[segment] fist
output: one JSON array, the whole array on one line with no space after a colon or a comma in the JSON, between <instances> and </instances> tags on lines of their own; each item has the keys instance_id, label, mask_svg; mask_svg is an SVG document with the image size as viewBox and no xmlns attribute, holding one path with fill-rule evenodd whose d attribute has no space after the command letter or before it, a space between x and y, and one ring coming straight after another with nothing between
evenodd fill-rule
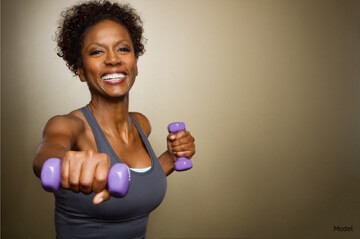
<instances>
[{"instance_id":1,"label":"fist","mask_svg":"<svg viewBox=\"0 0 360 239\"><path fill-rule=\"evenodd\" d=\"M72 190L74 192L81 192L87 194L93 192L97 193L94 199L95 204L99 203L110 198L110 195L106 188L107 183L107 179L110 167L110 161L109 156L103 153L98 153L90 150L88 151L68 151L65 155L61 163L61 184L63 188Z\"/></svg>"},{"instance_id":2,"label":"fist","mask_svg":"<svg viewBox=\"0 0 360 239\"><path fill-rule=\"evenodd\" d=\"M180 131L175 134L173 133L169 133L167 140L168 150L175 160L176 160L177 157L185 157L189 159L193 158L192 157L195 153L196 152L195 147L195 140L194 138L190 133L189 131L182 130L184 131Z\"/></svg>"}]
</instances>

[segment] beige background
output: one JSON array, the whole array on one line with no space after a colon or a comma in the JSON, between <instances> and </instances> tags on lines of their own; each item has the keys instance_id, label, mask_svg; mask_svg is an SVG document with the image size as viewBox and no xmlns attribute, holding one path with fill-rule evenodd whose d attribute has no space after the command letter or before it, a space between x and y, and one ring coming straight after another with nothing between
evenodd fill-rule
<instances>
[{"instance_id":1,"label":"beige background","mask_svg":"<svg viewBox=\"0 0 360 239\"><path fill-rule=\"evenodd\" d=\"M138 60L140 73L131 94L131 110L144 113L152 122L153 132L150 139L157 154L165 150L166 125L171 121L183 120L196 138L197 152L192 170L184 173L175 173L168 178L168 190L164 203L151 215L147 238L339 238L344 239L360 238L360 9L360 1L343 0L303 1L259 0L229 1L195 0L189 1L137 0L131 1L144 20L147 53ZM2 238L20 238L33 239L54 237L53 214L53 195L44 192L32 171L33 156L45 123L53 115L66 113L87 103L89 99L88 88L70 73L62 60L55 55L53 38L60 12L77 1L35 0L1 0L2 33L1 114ZM352 226L354 232L334 232L334 226Z\"/></svg>"}]
</instances>

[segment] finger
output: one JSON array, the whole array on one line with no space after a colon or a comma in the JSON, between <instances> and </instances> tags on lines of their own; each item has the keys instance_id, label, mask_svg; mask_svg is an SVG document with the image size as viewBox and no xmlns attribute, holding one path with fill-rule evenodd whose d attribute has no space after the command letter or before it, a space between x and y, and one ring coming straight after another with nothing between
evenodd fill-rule
<instances>
[{"instance_id":1,"label":"finger","mask_svg":"<svg viewBox=\"0 0 360 239\"><path fill-rule=\"evenodd\" d=\"M69 170L70 166L69 163L69 159L67 155L66 154L61 162L61 183L62 187L67 189L70 188L69 177Z\"/></svg>"},{"instance_id":2,"label":"finger","mask_svg":"<svg viewBox=\"0 0 360 239\"><path fill-rule=\"evenodd\" d=\"M187 136L177 139L171 142L171 145L172 147L176 147L180 145L185 144L194 143L195 140L194 139L189 133Z\"/></svg>"},{"instance_id":3,"label":"finger","mask_svg":"<svg viewBox=\"0 0 360 239\"><path fill-rule=\"evenodd\" d=\"M176 139L176 134L172 133L169 133L167 138L168 138L169 141L172 141Z\"/></svg>"},{"instance_id":4,"label":"finger","mask_svg":"<svg viewBox=\"0 0 360 239\"><path fill-rule=\"evenodd\" d=\"M70 189L75 192L79 192L80 188L79 187L80 175L82 163L78 160L71 160L69 164L69 179Z\"/></svg>"},{"instance_id":5,"label":"finger","mask_svg":"<svg viewBox=\"0 0 360 239\"><path fill-rule=\"evenodd\" d=\"M104 159L99 163L98 164L95 170L95 173L93 178L92 191L96 192L97 193L102 191L106 188L108 175L110 167L110 161L107 155L104 155L105 159Z\"/></svg>"},{"instance_id":6,"label":"finger","mask_svg":"<svg viewBox=\"0 0 360 239\"><path fill-rule=\"evenodd\" d=\"M189 134L189 132L185 130L181 130L183 131L180 131L175 134L177 140L178 139L183 138L188 136Z\"/></svg>"},{"instance_id":7,"label":"finger","mask_svg":"<svg viewBox=\"0 0 360 239\"><path fill-rule=\"evenodd\" d=\"M180 152L175 152L176 156L179 157L184 157L190 159L191 159L194 154L194 152L192 151L184 151Z\"/></svg>"},{"instance_id":8,"label":"finger","mask_svg":"<svg viewBox=\"0 0 360 239\"><path fill-rule=\"evenodd\" d=\"M186 137L189 133L188 131L183 130L181 131L180 131L176 133L169 133L168 138L171 141L173 141L180 138Z\"/></svg>"},{"instance_id":9,"label":"finger","mask_svg":"<svg viewBox=\"0 0 360 239\"><path fill-rule=\"evenodd\" d=\"M110 199L110 192L106 189L104 189L104 190L96 194L93 199L93 204L96 205L100 204L101 203Z\"/></svg>"},{"instance_id":10,"label":"finger","mask_svg":"<svg viewBox=\"0 0 360 239\"><path fill-rule=\"evenodd\" d=\"M79 186L79 190L84 193L87 194L91 193L94 179L95 169L94 161L92 160L88 160L82 164L80 173Z\"/></svg>"},{"instance_id":11,"label":"finger","mask_svg":"<svg viewBox=\"0 0 360 239\"><path fill-rule=\"evenodd\" d=\"M187 144L182 144L175 147L172 147L173 151L176 152L189 151L194 148L194 144L192 142Z\"/></svg>"}]
</instances>

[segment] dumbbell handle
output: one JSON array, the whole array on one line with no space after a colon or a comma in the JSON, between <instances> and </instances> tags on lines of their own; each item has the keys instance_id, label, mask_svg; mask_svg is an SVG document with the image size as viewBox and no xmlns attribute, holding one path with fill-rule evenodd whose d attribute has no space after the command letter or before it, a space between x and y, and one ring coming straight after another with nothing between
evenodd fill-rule
<instances>
[{"instance_id":1,"label":"dumbbell handle","mask_svg":"<svg viewBox=\"0 0 360 239\"><path fill-rule=\"evenodd\" d=\"M192 161L187 158L183 157L178 157L175 163L174 162L174 167L176 171L183 171L188 170L192 168ZM184 122L173 122L168 125L168 131L175 134L180 131L182 130L186 130L186 127Z\"/></svg>"},{"instance_id":2,"label":"dumbbell handle","mask_svg":"<svg viewBox=\"0 0 360 239\"><path fill-rule=\"evenodd\" d=\"M129 189L130 181L130 173L129 169L127 165L122 163L117 163L111 167L109 172L107 186L110 193L113 197L124 197L127 193ZM56 158L51 158L46 160L42 167L41 174L40 179L41 177L41 182L42 186L46 191L51 192L55 192L59 190L61 183L61 163L60 159Z\"/></svg>"}]
</instances>

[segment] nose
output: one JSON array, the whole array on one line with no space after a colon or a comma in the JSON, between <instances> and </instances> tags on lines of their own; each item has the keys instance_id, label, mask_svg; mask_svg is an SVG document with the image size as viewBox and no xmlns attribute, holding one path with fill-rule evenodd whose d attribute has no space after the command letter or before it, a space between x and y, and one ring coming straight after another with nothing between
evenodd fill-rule
<instances>
[{"instance_id":1,"label":"nose","mask_svg":"<svg viewBox=\"0 0 360 239\"><path fill-rule=\"evenodd\" d=\"M105 64L112 65L114 65L121 64L121 57L116 52L110 51L109 51L106 56L105 60Z\"/></svg>"}]
</instances>

